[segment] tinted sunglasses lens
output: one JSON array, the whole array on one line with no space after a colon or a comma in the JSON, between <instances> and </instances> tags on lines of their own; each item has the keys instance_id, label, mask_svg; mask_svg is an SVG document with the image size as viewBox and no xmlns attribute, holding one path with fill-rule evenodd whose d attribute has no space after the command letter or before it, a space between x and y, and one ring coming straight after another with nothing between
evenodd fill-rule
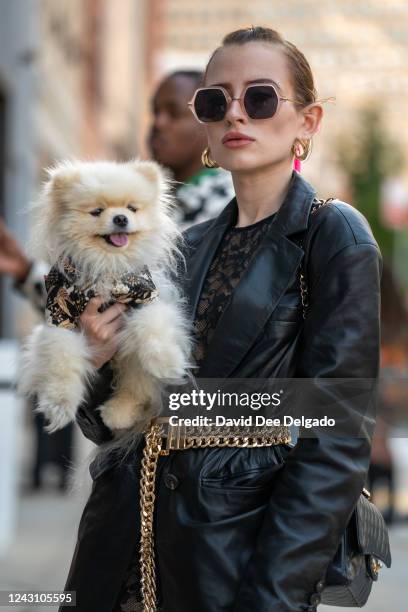
<instances>
[{"instance_id":1,"label":"tinted sunglasses lens","mask_svg":"<svg viewBox=\"0 0 408 612\"><path fill-rule=\"evenodd\" d=\"M213 122L222 120L225 116L227 108L227 101L222 90L217 89L198 90L194 103L194 107L197 117L204 122Z\"/></svg>"},{"instance_id":2,"label":"tinted sunglasses lens","mask_svg":"<svg viewBox=\"0 0 408 612\"><path fill-rule=\"evenodd\" d=\"M264 119L271 118L276 112L278 104L278 97L273 87L266 85L259 85L255 86L252 86L247 89L244 99L244 106L249 117L253 119Z\"/></svg>"}]
</instances>

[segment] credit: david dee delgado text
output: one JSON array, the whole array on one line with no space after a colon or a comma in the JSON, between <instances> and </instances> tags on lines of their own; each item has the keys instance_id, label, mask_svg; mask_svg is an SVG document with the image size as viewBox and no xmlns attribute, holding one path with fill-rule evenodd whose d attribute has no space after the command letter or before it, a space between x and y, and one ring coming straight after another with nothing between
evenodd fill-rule
<instances>
[{"instance_id":1,"label":"credit: david dee delgado text","mask_svg":"<svg viewBox=\"0 0 408 612\"><path fill-rule=\"evenodd\" d=\"M176 415L169 416L169 423L171 426L202 427L222 426L233 427L266 427L293 426L306 428L319 427L335 427L335 419L324 416L321 418L307 418L303 416L297 418L289 415L285 415L279 418L268 418L261 415L250 415L245 417L229 418L220 415L212 417L204 416L197 416L190 418L180 417Z\"/></svg>"}]
</instances>

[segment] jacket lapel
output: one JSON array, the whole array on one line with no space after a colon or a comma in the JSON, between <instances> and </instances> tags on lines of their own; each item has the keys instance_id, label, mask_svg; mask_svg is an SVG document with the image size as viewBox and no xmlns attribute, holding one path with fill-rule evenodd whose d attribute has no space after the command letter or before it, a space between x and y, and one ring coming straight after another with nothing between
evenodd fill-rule
<instances>
[{"instance_id":1,"label":"jacket lapel","mask_svg":"<svg viewBox=\"0 0 408 612\"><path fill-rule=\"evenodd\" d=\"M202 378L226 378L235 370L258 336L262 333L262 329L288 287L293 282L303 256L303 250L288 238L289 235L306 230L310 208L316 191L294 170L288 192L274 220L256 252L253 259L234 290L228 303L218 322L204 359L196 375ZM204 281L215 252L227 228L235 217L237 208L236 200L234 198L212 224L204 235L188 263L188 277L186 286L192 317L194 317Z\"/></svg>"},{"instance_id":2,"label":"jacket lapel","mask_svg":"<svg viewBox=\"0 0 408 612\"><path fill-rule=\"evenodd\" d=\"M191 318L194 319L203 284L212 260L226 230L231 223L235 213L236 207L235 197L223 210L217 218L213 222L201 238L199 243L193 252L191 256L187 256L187 262L186 277L184 285L189 307Z\"/></svg>"},{"instance_id":3,"label":"jacket lapel","mask_svg":"<svg viewBox=\"0 0 408 612\"><path fill-rule=\"evenodd\" d=\"M302 250L282 235L271 231L263 240L252 261L233 292L229 301L218 322L211 341L199 371L199 377L204 378L224 378L230 375L248 351L255 340L262 332L263 327L297 272L303 254Z\"/></svg>"}]
</instances>

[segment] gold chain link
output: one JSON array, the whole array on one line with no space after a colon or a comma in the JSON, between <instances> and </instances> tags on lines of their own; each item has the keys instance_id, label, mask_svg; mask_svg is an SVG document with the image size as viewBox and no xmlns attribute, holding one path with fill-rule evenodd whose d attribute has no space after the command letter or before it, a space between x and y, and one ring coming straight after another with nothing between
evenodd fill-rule
<instances>
[{"instance_id":1,"label":"gold chain link","mask_svg":"<svg viewBox=\"0 0 408 612\"><path fill-rule=\"evenodd\" d=\"M284 435L280 437L266 436L260 438L247 436L232 438L212 436L197 438L186 438L184 448L187 449L192 448L223 447L246 447L253 448L266 446L270 446L278 444L289 443L291 439L290 435Z\"/></svg>"},{"instance_id":2,"label":"gold chain link","mask_svg":"<svg viewBox=\"0 0 408 612\"><path fill-rule=\"evenodd\" d=\"M146 443L141 464L140 499L141 522L140 553L141 587L143 602L143 612L156 612L157 605L156 596L155 554L154 549L153 527L155 494L155 484L158 460L162 447L162 435L163 433L161 424L154 423L150 428L146 435Z\"/></svg>"},{"instance_id":3,"label":"gold chain link","mask_svg":"<svg viewBox=\"0 0 408 612\"><path fill-rule=\"evenodd\" d=\"M301 263L299 273L299 279L301 299L302 306L303 312L303 318L306 319L306 315L308 306L308 289L306 280L302 264ZM313 214L323 206L328 204L335 199L332 197L325 200L321 199L315 199L312 205L311 209L310 214Z\"/></svg>"},{"instance_id":4,"label":"gold chain link","mask_svg":"<svg viewBox=\"0 0 408 612\"><path fill-rule=\"evenodd\" d=\"M140 495L141 527L140 552L141 587L143 601L142 608L143 612L156 612L157 608L153 522L154 518L155 484L158 460L161 455L166 455L170 451L162 448L163 425L154 421L146 435L146 441L141 464ZM244 447L248 448L274 445L278 444L289 443L291 439L289 431L282 427L278 435L229 437L223 436L184 437L182 447L176 447L181 450L195 448L218 447Z\"/></svg>"}]
</instances>

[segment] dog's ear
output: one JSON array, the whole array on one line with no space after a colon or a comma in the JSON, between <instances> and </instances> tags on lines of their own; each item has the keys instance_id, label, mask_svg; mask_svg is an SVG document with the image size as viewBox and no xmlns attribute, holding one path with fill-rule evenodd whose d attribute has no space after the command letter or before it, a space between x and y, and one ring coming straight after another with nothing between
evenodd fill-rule
<instances>
[{"instance_id":1,"label":"dog's ear","mask_svg":"<svg viewBox=\"0 0 408 612\"><path fill-rule=\"evenodd\" d=\"M52 167L46 169L46 177L39 195L32 205L33 215L33 225L30 243L30 248L37 258L45 260L49 264L53 265L61 251L61 243L58 231L61 215L67 211L69 200L72 199L71 187L79 177L79 165L71 161L57 163Z\"/></svg>"},{"instance_id":2,"label":"dog's ear","mask_svg":"<svg viewBox=\"0 0 408 612\"><path fill-rule=\"evenodd\" d=\"M137 161L130 162L137 173L145 178L154 186L155 194L157 197L167 190L170 177L164 168L163 169L160 165L153 161L143 161L135 160Z\"/></svg>"},{"instance_id":3,"label":"dog's ear","mask_svg":"<svg viewBox=\"0 0 408 612\"><path fill-rule=\"evenodd\" d=\"M66 200L70 188L79 180L80 176L78 168L73 162L63 162L55 166L47 169L48 180L46 182L46 187L48 192L52 197L53 202L58 205L63 206Z\"/></svg>"},{"instance_id":4,"label":"dog's ear","mask_svg":"<svg viewBox=\"0 0 408 612\"><path fill-rule=\"evenodd\" d=\"M131 162L137 172L141 174L151 182L157 182L161 181L165 179L165 171L156 162L152 161L137 161Z\"/></svg>"}]
</instances>

